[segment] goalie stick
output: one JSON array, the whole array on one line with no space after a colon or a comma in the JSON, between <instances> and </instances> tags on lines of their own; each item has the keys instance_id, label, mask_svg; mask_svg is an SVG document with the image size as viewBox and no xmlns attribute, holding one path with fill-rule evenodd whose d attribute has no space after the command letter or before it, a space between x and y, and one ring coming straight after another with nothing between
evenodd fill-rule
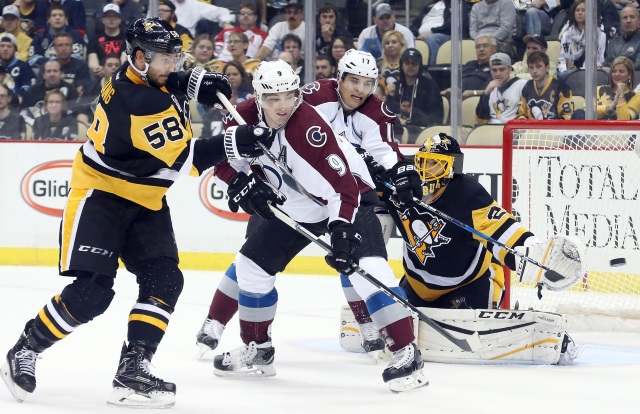
<instances>
[{"instance_id":1,"label":"goalie stick","mask_svg":"<svg viewBox=\"0 0 640 414\"><path fill-rule=\"evenodd\" d=\"M544 270L545 270L544 277L548 280L555 283L564 280L569 279L558 272L539 262L513 249L485 234L451 216L424 202L416 197L413 197L414 202L425 208L429 211L448 221L481 238L502 248L508 252ZM383 185L395 192L396 189L394 185L386 181L382 181ZM577 277L573 283L578 280Z\"/></svg>"},{"instance_id":2,"label":"goalie stick","mask_svg":"<svg viewBox=\"0 0 640 414\"><path fill-rule=\"evenodd\" d=\"M461 332L469 335L469 340L465 339L456 338L414 306L391 290L370 274L355 264L353 269L369 282L396 301L413 312L417 314L419 319L423 321L461 349L468 352L475 352L480 346L480 339L477 331L461 330ZM291 173L286 166L281 163L262 143L258 143L265 153L280 170L283 176L283 182L296 191L318 202L295 178ZM270 208L276 216L276 217L313 242L331 254L331 247L325 242L321 240L283 212L271 205ZM217 96L225 107L238 123L242 125L247 124L223 93L217 92Z\"/></svg>"},{"instance_id":3,"label":"goalie stick","mask_svg":"<svg viewBox=\"0 0 640 414\"><path fill-rule=\"evenodd\" d=\"M356 264L352 264L353 270L380 290L405 307L416 314L420 320L424 322L444 337L464 351L471 352L476 352L481 346L479 335L477 331L462 329L459 331L469 335L469 339L463 339L457 338L449 333L446 329L442 328L439 324L427 316L417 308L383 284L380 281ZM270 208L276 217L286 224L329 253L331 253L331 247L325 242L303 227L297 222L280 210L270 204Z\"/></svg>"}]
</instances>

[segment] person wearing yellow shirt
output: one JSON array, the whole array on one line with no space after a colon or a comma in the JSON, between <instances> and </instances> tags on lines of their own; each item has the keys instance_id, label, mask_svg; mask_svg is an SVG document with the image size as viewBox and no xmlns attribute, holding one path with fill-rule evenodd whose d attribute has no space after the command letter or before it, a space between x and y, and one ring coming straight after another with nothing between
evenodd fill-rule
<instances>
[{"instance_id":1,"label":"person wearing yellow shirt","mask_svg":"<svg viewBox=\"0 0 640 414\"><path fill-rule=\"evenodd\" d=\"M21 18L19 9L14 5L8 5L3 8L2 17L2 27L3 31L11 34L17 39L17 49L18 59L27 63L29 50L33 39L25 33L20 26Z\"/></svg>"}]
</instances>

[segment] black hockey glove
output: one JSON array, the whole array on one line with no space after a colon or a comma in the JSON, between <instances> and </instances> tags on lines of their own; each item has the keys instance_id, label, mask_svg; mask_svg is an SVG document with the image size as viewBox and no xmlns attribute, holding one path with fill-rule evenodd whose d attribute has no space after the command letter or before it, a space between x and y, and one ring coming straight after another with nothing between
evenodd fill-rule
<instances>
[{"instance_id":1,"label":"black hockey glove","mask_svg":"<svg viewBox=\"0 0 640 414\"><path fill-rule=\"evenodd\" d=\"M197 67L186 72L178 72L178 80L180 88L190 99L195 99L198 103L209 106L217 104L223 105L216 95L217 90L221 92L229 99L231 96L231 86L227 77L220 73L216 72L210 72L200 67Z\"/></svg>"},{"instance_id":2,"label":"black hockey glove","mask_svg":"<svg viewBox=\"0 0 640 414\"><path fill-rule=\"evenodd\" d=\"M286 197L280 193L253 173L247 176L244 172L238 173L230 184L227 191L229 198L229 207L232 212L237 212L240 206L247 214L256 214L263 219L268 220L275 219L275 216L270 209L268 204L281 205L286 201Z\"/></svg>"},{"instance_id":3,"label":"black hockey glove","mask_svg":"<svg viewBox=\"0 0 640 414\"><path fill-rule=\"evenodd\" d=\"M396 189L396 195L399 202L403 204L410 204L414 203L413 197L421 199L423 194L422 186L422 182L415 165L406 161L400 161L389 170L390 178Z\"/></svg>"},{"instance_id":4,"label":"black hockey glove","mask_svg":"<svg viewBox=\"0 0 640 414\"><path fill-rule=\"evenodd\" d=\"M233 126L226 129L224 136L224 148L228 160L233 161L242 158L252 158L257 157L263 154L262 150L256 143L260 142L270 149L276 134L276 130L264 127L258 127L250 125L243 125L239 126Z\"/></svg>"},{"instance_id":5,"label":"black hockey glove","mask_svg":"<svg viewBox=\"0 0 640 414\"><path fill-rule=\"evenodd\" d=\"M386 171L384 167L380 164L363 148L359 147L357 151L367 166L369 172L376 186L376 190L380 192L384 192L389 190L381 183L389 181L389 176Z\"/></svg>"},{"instance_id":6,"label":"black hockey glove","mask_svg":"<svg viewBox=\"0 0 640 414\"><path fill-rule=\"evenodd\" d=\"M357 151L367 166L369 172L374 180L387 181L389 178L386 173L386 169L380 164L363 148L359 147Z\"/></svg>"},{"instance_id":7,"label":"black hockey glove","mask_svg":"<svg viewBox=\"0 0 640 414\"><path fill-rule=\"evenodd\" d=\"M332 221L329 225L332 253L325 256L327 264L343 274L349 275L355 271L351 265L358 264L357 252L361 241L361 236L356 231L353 224L341 221Z\"/></svg>"}]
</instances>

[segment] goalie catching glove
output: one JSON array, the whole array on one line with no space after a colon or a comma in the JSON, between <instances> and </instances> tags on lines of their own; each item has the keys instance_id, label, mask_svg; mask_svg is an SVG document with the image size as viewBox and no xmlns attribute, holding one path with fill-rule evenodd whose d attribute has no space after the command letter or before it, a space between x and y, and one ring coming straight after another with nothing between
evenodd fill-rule
<instances>
[{"instance_id":1,"label":"goalie catching glove","mask_svg":"<svg viewBox=\"0 0 640 414\"><path fill-rule=\"evenodd\" d=\"M414 203L414 197L421 201L423 193L422 186L422 181L415 165L405 161L400 161L389 170L389 174L393 184L394 184L397 198L400 203L405 204L410 204Z\"/></svg>"},{"instance_id":2,"label":"goalie catching glove","mask_svg":"<svg viewBox=\"0 0 640 414\"><path fill-rule=\"evenodd\" d=\"M358 263L357 253L361 240L361 236L355 229L353 224L341 221L332 221L329 225L331 244L331 253L325 257L327 264L341 273L348 275L354 272L353 265Z\"/></svg>"},{"instance_id":3,"label":"goalie catching glove","mask_svg":"<svg viewBox=\"0 0 640 414\"><path fill-rule=\"evenodd\" d=\"M191 99L195 99L198 103L208 106L223 105L215 94L219 91L228 98L231 98L231 86L227 77L221 73L215 72L210 72L200 67L196 67L185 72L177 72L179 88Z\"/></svg>"},{"instance_id":4,"label":"goalie catching glove","mask_svg":"<svg viewBox=\"0 0 640 414\"><path fill-rule=\"evenodd\" d=\"M580 239L576 237L554 236L547 240L530 246L516 248L517 252L521 252L526 256L549 268L552 272L547 271L524 259L520 258L517 264L517 274L520 282L527 282L542 283L548 290L555 291L567 289L574 285L577 281L582 279L585 274L586 247Z\"/></svg>"},{"instance_id":5,"label":"goalie catching glove","mask_svg":"<svg viewBox=\"0 0 640 414\"><path fill-rule=\"evenodd\" d=\"M269 204L280 205L286 201L286 196L261 179L253 173L248 176L244 173L240 171L235 177L228 187L229 207L232 212L238 212L240 206L247 214L256 214L263 219L268 220L275 219L275 216L269 207Z\"/></svg>"},{"instance_id":6,"label":"goalie catching glove","mask_svg":"<svg viewBox=\"0 0 640 414\"><path fill-rule=\"evenodd\" d=\"M226 156L229 161L233 161L242 158L251 158L258 157L263 154L263 150L256 144L260 142L267 148L271 147L276 134L276 130L265 127L257 127L249 125L241 125L227 128L224 135L224 147Z\"/></svg>"}]
</instances>

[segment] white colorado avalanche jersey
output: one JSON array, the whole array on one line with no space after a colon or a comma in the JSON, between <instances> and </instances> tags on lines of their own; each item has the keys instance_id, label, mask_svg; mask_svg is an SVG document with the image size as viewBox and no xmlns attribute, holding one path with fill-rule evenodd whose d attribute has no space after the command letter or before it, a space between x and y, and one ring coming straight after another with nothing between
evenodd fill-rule
<instances>
[{"instance_id":1,"label":"white colorado avalanche jersey","mask_svg":"<svg viewBox=\"0 0 640 414\"><path fill-rule=\"evenodd\" d=\"M337 79L324 79L306 84L302 89L304 100L318 110L330 124L336 136L343 136L354 146L363 148L380 164L387 170L394 166L402 157L397 144L394 139L393 128L396 119L394 114L387 108L386 104L374 96L370 96L359 108L346 116L339 101L337 90L338 84Z\"/></svg>"},{"instance_id":2,"label":"white colorado avalanche jersey","mask_svg":"<svg viewBox=\"0 0 640 414\"><path fill-rule=\"evenodd\" d=\"M329 217L329 222L336 220L353 222L360 201L360 192L364 193L373 189L374 185L365 163L351 145L343 139L337 139L328 124L312 106L302 102L282 129L278 131L270 150L281 163L285 164L295 178L314 199L299 193L283 182L282 175L277 166L265 154L253 160L245 159L219 165L215 170L216 182L225 190L238 171L247 173L251 170L273 185L288 198L280 208L297 222L316 223ZM254 98L238 104L237 110L245 121L249 124L266 126L259 118ZM225 128L238 124L231 116L226 116L224 120Z\"/></svg>"}]
</instances>

